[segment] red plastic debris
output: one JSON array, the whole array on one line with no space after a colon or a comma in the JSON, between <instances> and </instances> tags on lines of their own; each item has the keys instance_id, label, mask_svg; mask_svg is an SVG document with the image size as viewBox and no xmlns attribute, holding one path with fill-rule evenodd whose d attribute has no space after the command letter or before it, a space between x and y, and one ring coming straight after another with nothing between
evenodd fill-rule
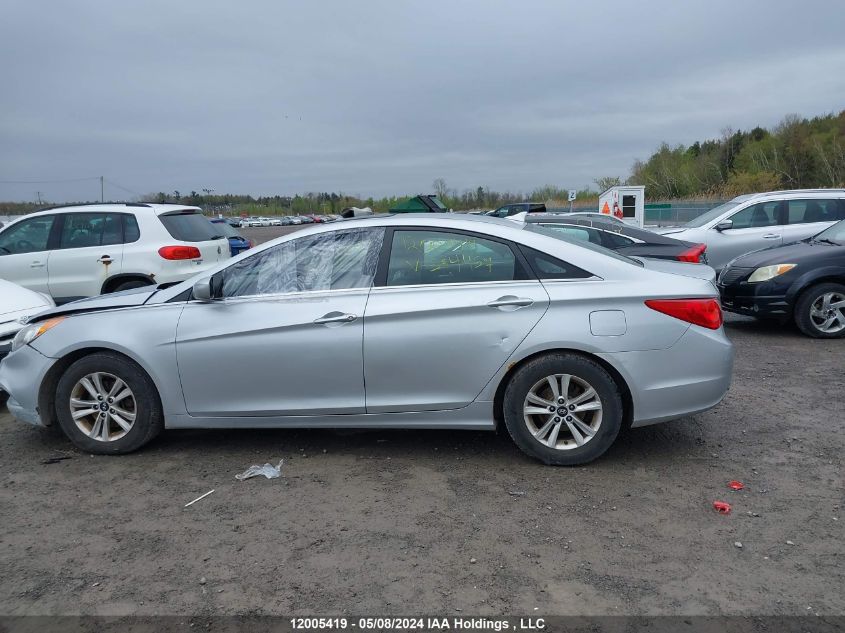
<instances>
[{"instance_id":1,"label":"red plastic debris","mask_svg":"<svg viewBox=\"0 0 845 633\"><path fill-rule=\"evenodd\" d=\"M744 486L741 482L734 480L733 480L728 483L728 487L736 491L741 490L745 487Z\"/></svg>"},{"instance_id":2,"label":"red plastic debris","mask_svg":"<svg viewBox=\"0 0 845 633\"><path fill-rule=\"evenodd\" d=\"M729 514L731 511L731 506L729 503L721 501L714 501L713 504L714 509L721 514Z\"/></svg>"}]
</instances>

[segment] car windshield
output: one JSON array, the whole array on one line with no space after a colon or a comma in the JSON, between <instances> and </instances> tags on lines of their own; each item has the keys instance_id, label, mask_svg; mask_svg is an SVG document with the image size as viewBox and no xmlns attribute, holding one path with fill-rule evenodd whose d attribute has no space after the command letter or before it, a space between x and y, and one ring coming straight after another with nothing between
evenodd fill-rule
<instances>
[{"instance_id":1,"label":"car windshield","mask_svg":"<svg viewBox=\"0 0 845 633\"><path fill-rule=\"evenodd\" d=\"M698 228L717 218L731 209L737 206L747 198L743 196L743 197L734 199L716 207L704 213L696 218L685 224L683 226L687 228Z\"/></svg>"},{"instance_id":2,"label":"car windshield","mask_svg":"<svg viewBox=\"0 0 845 633\"><path fill-rule=\"evenodd\" d=\"M225 221L218 222L213 222L214 228L217 233L222 235L226 237L240 237L240 234L230 225Z\"/></svg>"},{"instance_id":3,"label":"car windshield","mask_svg":"<svg viewBox=\"0 0 845 633\"><path fill-rule=\"evenodd\" d=\"M845 245L845 220L842 220L814 236L813 240L818 241L828 241L839 244Z\"/></svg>"},{"instance_id":4,"label":"car windshield","mask_svg":"<svg viewBox=\"0 0 845 633\"><path fill-rule=\"evenodd\" d=\"M525 230L526 230L547 236L605 255L614 259L641 267L645 266L642 262L636 259L625 256L606 248L587 241L575 238L559 230L548 228L535 224L525 224Z\"/></svg>"}]
</instances>

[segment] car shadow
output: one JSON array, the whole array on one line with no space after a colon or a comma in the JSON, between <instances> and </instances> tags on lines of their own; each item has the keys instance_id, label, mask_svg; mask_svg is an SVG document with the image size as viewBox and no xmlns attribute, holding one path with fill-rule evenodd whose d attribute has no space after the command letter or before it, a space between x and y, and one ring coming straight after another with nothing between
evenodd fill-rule
<instances>
[{"instance_id":1,"label":"car shadow","mask_svg":"<svg viewBox=\"0 0 845 633\"><path fill-rule=\"evenodd\" d=\"M730 315L725 317L724 326L727 333L745 333L762 335L767 336L797 338L802 338L804 337L792 321L782 323L771 320L763 320L736 315Z\"/></svg>"}]
</instances>

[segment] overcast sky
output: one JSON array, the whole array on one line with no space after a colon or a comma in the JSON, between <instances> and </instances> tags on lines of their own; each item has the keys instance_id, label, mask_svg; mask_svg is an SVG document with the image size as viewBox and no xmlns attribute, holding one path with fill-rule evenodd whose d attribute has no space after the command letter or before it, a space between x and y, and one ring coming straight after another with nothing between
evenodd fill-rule
<instances>
[{"instance_id":1,"label":"overcast sky","mask_svg":"<svg viewBox=\"0 0 845 633\"><path fill-rule=\"evenodd\" d=\"M497 190L527 191L545 184L580 188L605 175L627 176L633 159L647 157L662 140L674 145L717 136L724 127L772 126L788 113L812 116L845 109L845 1L831 0L587 2L475 1L209 1L117 2L12 0L4 4L0 33L0 181L61 180L105 176L107 199L133 198L132 193L198 190L265 195L336 190L364 196L430 192L432 180L441 176L455 190L484 186ZM0 200L34 200L37 190L49 201L98 199L98 180L62 183L0 184Z\"/></svg>"}]
</instances>

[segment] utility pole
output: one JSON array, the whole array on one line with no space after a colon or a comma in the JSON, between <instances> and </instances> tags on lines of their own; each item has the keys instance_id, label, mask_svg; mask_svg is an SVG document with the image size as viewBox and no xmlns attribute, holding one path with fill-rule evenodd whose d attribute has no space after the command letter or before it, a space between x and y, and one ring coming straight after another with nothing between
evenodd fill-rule
<instances>
[{"instance_id":1,"label":"utility pole","mask_svg":"<svg viewBox=\"0 0 845 633\"><path fill-rule=\"evenodd\" d=\"M104 177L100 175L101 195L101 203L104 202Z\"/></svg>"},{"instance_id":2,"label":"utility pole","mask_svg":"<svg viewBox=\"0 0 845 633\"><path fill-rule=\"evenodd\" d=\"M37 198L37 202L39 206L42 204L41 195L42 192L38 191L36 193Z\"/></svg>"}]
</instances>

